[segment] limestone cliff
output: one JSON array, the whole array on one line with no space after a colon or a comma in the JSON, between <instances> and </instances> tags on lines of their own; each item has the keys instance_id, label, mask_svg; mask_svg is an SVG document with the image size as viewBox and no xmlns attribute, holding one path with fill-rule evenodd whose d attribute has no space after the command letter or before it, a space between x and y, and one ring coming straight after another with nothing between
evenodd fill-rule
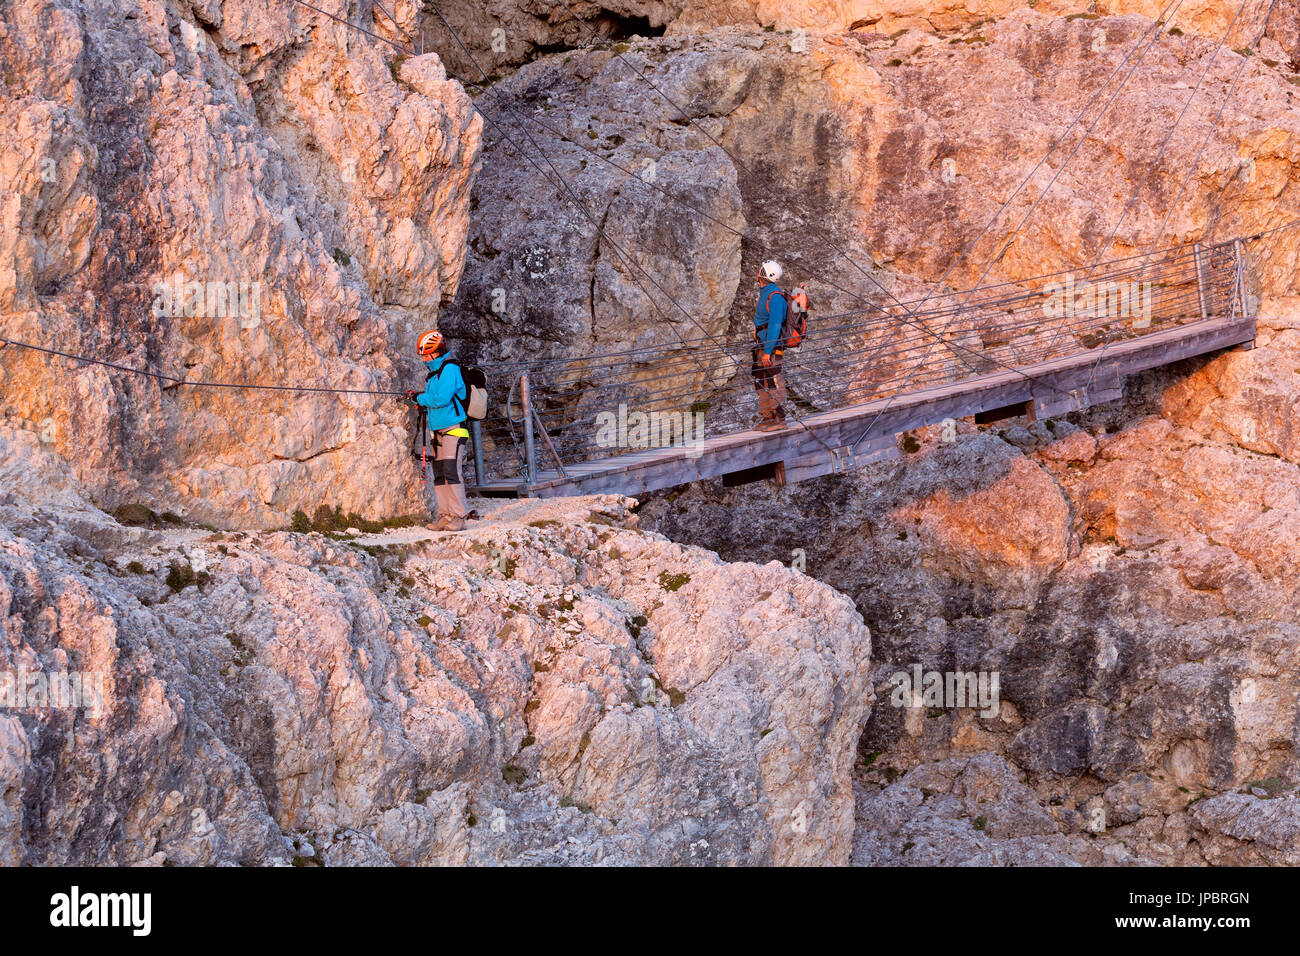
<instances>
[{"instance_id":1,"label":"limestone cliff","mask_svg":"<svg viewBox=\"0 0 1300 956\"><path fill-rule=\"evenodd\" d=\"M1217 37L1232 20L1239 5L1228 0L1100 0L1084 5L1064 0L823 0L614 0L549 2L545 0L453 0L439 5L441 16L427 10L420 19L420 30L458 72L476 82L480 76L472 61L494 74L553 52L588 46L602 38L619 42L634 36L691 36L726 26L737 26L749 32L776 31L809 35L854 33L888 35L909 30L940 33L977 27L1027 7L1051 16L1083 19L1138 14L1149 19L1164 16L1172 30ZM1293 56L1300 52L1300 6L1293 0L1278 0L1267 33Z\"/></svg>"},{"instance_id":2,"label":"limestone cliff","mask_svg":"<svg viewBox=\"0 0 1300 956\"><path fill-rule=\"evenodd\" d=\"M92 508L0 505L0 673L23 675L27 695L0 711L0 863L10 864L419 864L478 863L831 864L848 862L854 829L851 775L855 743L870 706L868 632L848 598L779 565L736 565L638 530L624 498L505 505L462 536L397 531L371 537L128 529ZM67 702L36 690L71 672L102 695Z\"/></svg>"},{"instance_id":3,"label":"limestone cliff","mask_svg":"<svg viewBox=\"0 0 1300 956\"><path fill-rule=\"evenodd\" d=\"M408 459L406 411L383 392L408 388L411 343L454 295L463 265L470 183L477 162L480 125L461 86L448 81L435 54L409 58L292 3L23 0L0 9L0 168L8 185L0 233L0 323L4 337L180 379L353 390L353 394L188 388L11 347L0 353L1 424L37 433L67 459L97 502L106 507L139 501L222 526L285 526L292 511L325 502L376 516L417 511L416 474Z\"/></svg>"}]
</instances>

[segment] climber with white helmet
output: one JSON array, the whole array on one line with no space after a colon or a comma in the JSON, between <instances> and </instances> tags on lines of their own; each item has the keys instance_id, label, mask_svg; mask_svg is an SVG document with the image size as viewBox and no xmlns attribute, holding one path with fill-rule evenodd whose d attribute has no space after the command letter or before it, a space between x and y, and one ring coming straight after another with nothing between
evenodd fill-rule
<instances>
[{"instance_id":1,"label":"climber with white helmet","mask_svg":"<svg viewBox=\"0 0 1300 956\"><path fill-rule=\"evenodd\" d=\"M774 431L786 427L784 404L786 396L785 382L781 365L783 351L782 332L787 312L787 297L779 284L784 270L778 262L770 260L763 263L755 279L760 287L754 319L754 339L752 373L759 402L761 421L757 426L759 430Z\"/></svg>"},{"instance_id":2,"label":"climber with white helmet","mask_svg":"<svg viewBox=\"0 0 1300 956\"><path fill-rule=\"evenodd\" d=\"M417 343L417 352L428 370L425 390L421 393L408 390L406 398L421 409L419 429L422 449L424 429L433 433L433 470L437 520L431 527L434 531L459 531L464 529L469 512L463 478L463 464L470 433L465 427L469 397L469 387L461 367L452 357L444 337L436 330L421 335Z\"/></svg>"}]
</instances>

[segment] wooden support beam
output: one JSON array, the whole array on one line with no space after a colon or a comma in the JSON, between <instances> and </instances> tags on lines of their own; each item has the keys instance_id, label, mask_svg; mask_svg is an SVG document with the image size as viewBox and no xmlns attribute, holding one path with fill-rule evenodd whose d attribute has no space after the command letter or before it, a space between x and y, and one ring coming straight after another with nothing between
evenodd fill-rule
<instances>
[{"instance_id":1,"label":"wooden support beam","mask_svg":"<svg viewBox=\"0 0 1300 956\"><path fill-rule=\"evenodd\" d=\"M839 474L874 463L901 457L897 442L897 436L891 435L879 436L861 443L855 448L848 445L812 453L788 460L784 463L787 481L793 483L830 474Z\"/></svg>"}]
</instances>

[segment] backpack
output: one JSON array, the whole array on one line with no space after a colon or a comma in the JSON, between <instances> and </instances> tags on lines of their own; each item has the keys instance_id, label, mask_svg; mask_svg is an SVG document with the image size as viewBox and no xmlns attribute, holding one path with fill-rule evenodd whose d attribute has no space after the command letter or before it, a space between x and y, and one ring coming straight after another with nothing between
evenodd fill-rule
<instances>
[{"instance_id":1,"label":"backpack","mask_svg":"<svg viewBox=\"0 0 1300 956\"><path fill-rule=\"evenodd\" d=\"M457 395L453 394L452 399L466 419L473 421L480 421L486 417L488 401L487 380L485 372L477 366L465 367L455 360L449 359L439 366L437 372L430 371L426 377L426 382L437 375L448 365L453 365L460 371L466 387L467 397L463 400Z\"/></svg>"},{"instance_id":2,"label":"backpack","mask_svg":"<svg viewBox=\"0 0 1300 956\"><path fill-rule=\"evenodd\" d=\"M770 313L770 296L778 293L786 300L786 313L781 332L780 339L782 348L789 349L798 348L806 334L807 328L807 316L809 305L805 282L792 293L782 290L769 294L769 315Z\"/></svg>"}]
</instances>

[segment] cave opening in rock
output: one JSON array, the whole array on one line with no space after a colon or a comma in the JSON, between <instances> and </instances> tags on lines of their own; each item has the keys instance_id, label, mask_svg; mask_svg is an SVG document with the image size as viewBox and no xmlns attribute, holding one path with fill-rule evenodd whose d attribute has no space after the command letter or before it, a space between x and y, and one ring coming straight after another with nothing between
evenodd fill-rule
<instances>
[{"instance_id":1,"label":"cave opening in rock","mask_svg":"<svg viewBox=\"0 0 1300 956\"><path fill-rule=\"evenodd\" d=\"M593 21L593 28L609 41L622 41L637 37L658 37L664 35L666 26L652 26L649 19L643 16L626 16L609 11L605 11Z\"/></svg>"}]
</instances>

